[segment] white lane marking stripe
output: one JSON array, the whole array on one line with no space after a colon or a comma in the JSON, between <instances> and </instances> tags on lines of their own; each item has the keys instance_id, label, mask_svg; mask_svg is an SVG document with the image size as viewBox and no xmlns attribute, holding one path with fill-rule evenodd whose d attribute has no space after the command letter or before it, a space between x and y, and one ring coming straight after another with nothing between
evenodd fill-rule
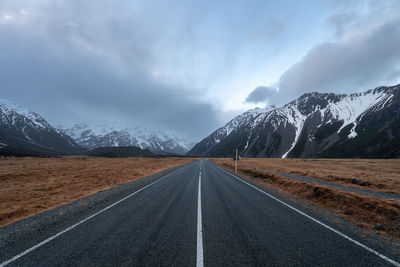
<instances>
[{"instance_id":1,"label":"white lane marking stripe","mask_svg":"<svg viewBox=\"0 0 400 267\"><path fill-rule=\"evenodd\" d=\"M204 266L203 255L203 248L202 229L202 221L201 202L201 174L200 172L199 177L198 194L197 223L197 247L196 266L198 267L202 267Z\"/></svg>"},{"instance_id":2,"label":"white lane marking stripe","mask_svg":"<svg viewBox=\"0 0 400 267\"><path fill-rule=\"evenodd\" d=\"M373 249L357 241L335 229L312 217L281 200L271 195L251 184L234 175L222 168L216 165L215 166L227 173L233 177L246 184L264 194L284 205L289 208L304 216L313 221L326 228L348 240L361 247L374 254L384 260L394 265L395 266L400 267L400 263L397 262L376 251Z\"/></svg>"},{"instance_id":3,"label":"white lane marking stripe","mask_svg":"<svg viewBox=\"0 0 400 267\"><path fill-rule=\"evenodd\" d=\"M138 193L169 176L183 169L184 167L176 170L171 173L164 176L148 185L121 199L114 203L82 220L69 227L54 235L26 250L6 261L0 264L0 267L6 266L8 264L33 251L34 250L51 241L61 235L69 231L83 223L100 214L118 204Z\"/></svg>"}]
</instances>

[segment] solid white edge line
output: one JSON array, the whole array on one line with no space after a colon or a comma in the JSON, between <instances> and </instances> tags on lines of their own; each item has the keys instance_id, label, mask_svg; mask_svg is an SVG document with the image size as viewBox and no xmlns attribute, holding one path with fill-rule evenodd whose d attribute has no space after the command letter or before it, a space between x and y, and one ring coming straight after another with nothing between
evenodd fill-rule
<instances>
[{"instance_id":1,"label":"solid white edge line","mask_svg":"<svg viewBox=\"0 0 400 267\"><path fill-rule=\"evenodd\" d=\"M305 213L301 211L281 200L269 194L257 187L247 182L233 174L220 167L216 165L214 165L218 168L222 170L238 180L246 184L262 193L275 200L289 208L304 216L322 226L344 238L363 248L395 266L400 267L400 263L397 262L389 258L382 254L352 238L329 226Z\"/></svg>"},{"instance_id":2,"label":"solid white edge line","mask_svg":"<svg viewBox=\"0 0 400 267\"><path fill-rule=\"evenodd\" d=\"M22 252L8 260L1 263L0 262L0 267L3 267L12 262L29 253L47 243L51 241L61 235L69 231L83 223L100 214L118 204L138 193L151 186L157 183L167 177L183 169L185 167L182 167L162 177L142 188L121 199L114 203L99 211L80 221L67 228L52 236L43 241L28 249Z\"/></svg>"},{"instance_id":3,"label":"solid white edge line","mask_svg":"<svg viewBox=\"0 0 400 267\"><path fill-rule=\"evenodd\" d=\"M197 217L197 247L196 262L196 266L199 267L203 267L204 265L203 252L203 247L202 228L202 221L201 202L201 170L199 174L198 194L198 198Z\"/></svg>"}]
</instances>

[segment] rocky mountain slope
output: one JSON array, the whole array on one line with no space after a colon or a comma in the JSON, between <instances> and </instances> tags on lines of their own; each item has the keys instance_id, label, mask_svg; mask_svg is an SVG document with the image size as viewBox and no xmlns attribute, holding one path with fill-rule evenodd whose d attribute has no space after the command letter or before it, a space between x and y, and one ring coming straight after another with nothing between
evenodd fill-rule
<instances>
[{"instance_id":1,"label":"rocky mountain slope","mask_svg":"<svg viewBox=\"0 0 400 267\"><path fill-rule=\"evenodd\" d=\"M29 110L24 107L11 102L7 100L0 99L0 154L5 155L47 155L70 154L78 153L85 150L77 144L68 136L64 134L52 126L42 117L38 114Z\"/></svg>"},{"instance_id":2,"label":"rocky mountain slope","mask_svg":"<svg viewBox=\"0 0 400 267\"><path fill-rule=\"evenodd\" d=\"M239 149L241 156L248 157L376 157L400 157L400 85L388 87L381 87L364 92L347 95L343 95L320 93L308 93L293 101L281 107L268 110L255 109L238 116L200 142L189 151L187 155L228 157L232 156L235 148Z\"/></svg>"},{"instance_id":3,"label":"rocky mountain slope","mask_svg":"<svg viewBox=\"0 0 400 267\"><path fill-rule=\"evenodd\" d=\"M121 129L107 126L93 127L86 125L77 125L71 128L61 129L64 133L70 136L80 145L86 148L91 149L99 147L135 146L143 149L147 149L156 154L166 155L170 154L185 155L194 144L187 142L182 139L175 136L150 131L137 128L135 129Z\"/></svg>"}]
</instances>

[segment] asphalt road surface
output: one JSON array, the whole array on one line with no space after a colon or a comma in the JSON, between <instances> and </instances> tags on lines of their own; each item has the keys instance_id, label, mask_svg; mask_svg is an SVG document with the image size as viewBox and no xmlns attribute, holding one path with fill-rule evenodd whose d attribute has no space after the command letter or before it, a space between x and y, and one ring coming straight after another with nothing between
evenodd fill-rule
<instances>
[{"instance_id":1,"label":"asphalt road surface","mask_svg":"<svg viewBox=\"0 0 400 267\"><path fill-rule=\"evenodd\" d=\"M0 253L0 266L196 266L329 266L400 266L395 258L381 249L374 248L368 243L338 229L235 177L206 160L200 160L187 165L121 199L116 199L113 204L55 233L49 233L44 228L41 235L22 237L18 245L5 245Z\"/></svg>"}]
</instances>

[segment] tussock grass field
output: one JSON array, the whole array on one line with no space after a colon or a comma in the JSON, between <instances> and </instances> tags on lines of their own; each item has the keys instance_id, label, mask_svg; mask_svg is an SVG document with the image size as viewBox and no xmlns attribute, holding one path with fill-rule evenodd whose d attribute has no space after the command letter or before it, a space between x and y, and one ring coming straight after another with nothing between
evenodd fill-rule
<instances>
[{"instance_id":1,"label":"tussock grass field","mask_svg":"<svg viewBox=\"0 0 400 267\"><path fill-rule=\"evenodd\" d=\"M195 159L183 158L110 158L79 157L45 158L12 158L1 157L0 162L0 227L21 219L75 200L116 186L166 169L193 161Z\"/></svg>"},{"instance_id":2,"label":"tussock grass field","mask_svg":"<svg viewBox=\"0 0 400 267\"><path fill-rule=\"evenodd\" d=\"M400 194L400 160L373 160L353 159L349 160L327 159L316 160L298 159L240 159L238 166L239 175L253 181L276 189L280 192L306 201L312 204L326 209L354 224L373 231L379 234L386 234L400 241L400 201L380 198L341 191L314 183L307 183L290 179L279 175L247 168L249 166L265 169L298 174L342 184L380 191L383 190L388 192ZM234 170L234 162L230 159L212 159L213 162L230 171ZM355 178L371 182L371 186L363 186L352 184L350 179Z\"/></svg>"},{"instance_id":3,"label":"tussock grass field","mask_svg":"<svg viewBox=\"0 0 400 267\"><path fill-rule=\"evenodd\" d=\"M396 193L400 194L400 159L311 159L260 159L244 158L239 161L239 165L246 165L258 168L302 175L327 181L365 189L376 190L391 193ZM354 184L350 181L354 178L360 181L369 181L371 185L363 187L357 184ZM232 159L224 159L224 162L232 162Z\"/></svg>"}]
</instances>

